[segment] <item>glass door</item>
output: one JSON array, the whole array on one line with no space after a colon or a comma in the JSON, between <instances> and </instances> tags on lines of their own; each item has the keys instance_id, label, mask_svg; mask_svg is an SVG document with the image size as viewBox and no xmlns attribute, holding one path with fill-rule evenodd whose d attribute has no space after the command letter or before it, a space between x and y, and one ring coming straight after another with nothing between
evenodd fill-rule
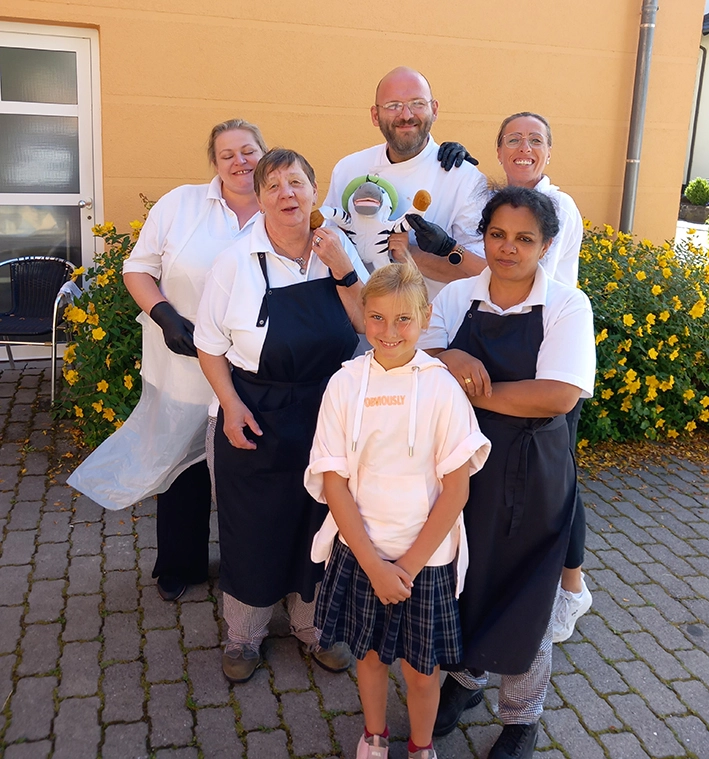
<instances>
[{"instance_id":1,"label":"glass door","mask_svg":"<svg viewBox=\"0 0 709 759\"><path fill-rule=\"evenodd\" d=\"M65 258L77 265L90 263L95 250L91 228L95 222L96 188L94 157L96 152L97 132L93 100L97 98L97 82L93 82L92 44L98 43L91 30L68 30L0 22L0 261L24 255L50 255Z\"/></svg>"}]
</instances>

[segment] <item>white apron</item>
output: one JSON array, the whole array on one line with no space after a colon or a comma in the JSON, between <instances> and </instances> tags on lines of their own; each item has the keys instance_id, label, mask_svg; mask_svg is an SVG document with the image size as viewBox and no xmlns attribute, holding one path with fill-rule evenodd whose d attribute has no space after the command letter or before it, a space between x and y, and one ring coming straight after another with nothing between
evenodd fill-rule
<instances>
[{"instance_id":1,"label":"white apron","mask_svg":"<svg viewBox=\"0 0 709 759\"><path fill-rule=\"evenodd\" d=\"M116 510L125 508L147 497L166 491L183 471L205 458L205 441L208 410L214 394L202 372L197 358L175 354L165 344L161 327L142 311L136 319L143 327L141 375L143 384L141 398L127 421L94 451L70 476L67 483L107 509ZM160 282L160 290L180 314L194 323L207 275L217 255L232 243L233 239L201 239L195 250L189 251L189 243L201 223L206 223L211 203L207 201L181 248L163 270Z\"/></svg>"}]
</instances>

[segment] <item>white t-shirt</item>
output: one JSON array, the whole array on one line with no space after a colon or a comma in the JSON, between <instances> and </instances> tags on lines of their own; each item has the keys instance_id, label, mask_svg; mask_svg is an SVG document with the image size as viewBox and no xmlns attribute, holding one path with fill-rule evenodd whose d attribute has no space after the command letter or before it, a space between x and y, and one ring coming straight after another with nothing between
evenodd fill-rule
<instances>
[{"instance_id":1,"label":"white t-shirt","mask_svg":"<svg viewBox=\"0 0 709 759\"><path fill-rule=\"evenodd\" d=\"M151 209L138 239L129 257L124 263L123 272L147 273L159 282L159 288L179 313L194 322L206 278L218 252L228 247L251 226L259 214L255 214L241 227L236 213L230 209L222 195L221 180L217 174L209 184L180 186L167 193ZM216 416L219 406L217 398L214 394L208 412L210 416ZM177 268L172 269L177 260Z\"/></svg>"},{"instance_id":2,"label":"white t-shirt","mask_svg":"<svg viewBox=\"0 0 709 759\"><path fill-rule=\"evenodd\" d=\"M579 256L583 234L583 223L581 215L573 199L567 194L559 190L558 186L552 184L545 174L534 188L549 197L555 205L559 222L559 231L545 255L540 262L546 273L555 280L576 288L578 278Z\"/></svg>"},{"instance_id":3,"label":"white t-shirt","mask_svg":"<svg viewBox=\"0 0 709 759\"><path fill-rule=\"evenodd\" d=\"M307 281L329 277L329 271L315 253L311 253L305 274L301 274L299 264L276 253L266 233L264 217L259 215L252 227L251 232L219 255L209 275L199 307L194 335L195 346L213 356L225 355L231 364L250 372L257 372L269 324L257 327L257 321L266 287L257 252L265 252L269 282L274 289ZM343 233L337 230L338 236L360 279L365 283L369 276L355 249Z\"/></svg>"},{"instance_id":4,"label":"white t-shirt","mask_svg":"<svg viewBox=\"0 0 709 759\"><path fill-rule=\"evenodd\" d=\"M492 302L489 295L490 269L485 269L479 276L455 281L446 286L433 302L433 313L428 330L421 335L417 346L422 349L447 348L455 337L473 301L480 300L478 310L503 316L530 312L535 305L542 305L544 336L537 359L536 379L556 380L581 388L581 399L593 396L595 376L595 342L592 311L589 299L582 291L549 278L539 265L532 289L524 301L504 311Z\"/></svg>"},{"instance_id":5,"label":"white t-shirt","mask_svg":"<svg viewBox=\"0 0 709 759\"><path fill-rule=\"evenodd\" d=\"M314 498L324 503L323 472L333 471L348 480L348 487L360 511L366 531L379 555L384 559L397 560L409 549L418 535L441 491L443 476L468 463L470 475L481 469L489 453L490 443L480 431L472 407L456 381L441 362L419 350L407 365L386 371L373 357L373 350L345 364L330 380L322 402L308 468L305 473L305 486ZM464 559L466 541L461 518L428 561L429 566L445 565L453 561L458 551ZM312 560L323 561L329 554L338 529L330 513L313 543ZM458 574L462 588L463 571Z\"/></svg>"},{"instance_id":6,"label":"white t-shirt","mask_svg":"<svg viewBox=\"0 0 709 759\"><path fill-rule=\"evenodd\" d=\"M379 176L388 181L396 188L400 200L391 217L397 219L411 207L415 193L423 188L431 194L431 205L424 214L424 218L442 227L463 246L479 255L483 255L477 228L483 208L488 198L486 177L468 161L448 172L442 169L437 159L439 145L430 137L423 151L413 158L399 163L391 163L387 156L386 143L346 156L338 162L333 170L329 189L324 205L342 208L342 193L353 179L367 174ZM431 300L445 284L426 279ZM416 245L415 235L410 232L411 245Z\"/></svg>"}]
</instances>

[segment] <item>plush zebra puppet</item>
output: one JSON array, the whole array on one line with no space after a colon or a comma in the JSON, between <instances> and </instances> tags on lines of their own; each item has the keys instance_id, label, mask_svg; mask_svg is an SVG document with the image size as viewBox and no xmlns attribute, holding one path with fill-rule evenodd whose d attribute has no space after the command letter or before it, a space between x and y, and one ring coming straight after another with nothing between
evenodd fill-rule
<instances>
[{"instance_id":1,"label":"plush zebra puppet","mask_svg":"<svg viewBox=\"0 0 709 759\"><path fill-rule=\"evenodd\" d=\"M389 236L393 233L409 232L411 227L405 218L406 214L417 214L422 216L431 204L431 195L425 190L419 190L414 197L412 207L395 221L390 218L396 210L398 203L398 195L392 184L378 176L366 175L355 179L347 185L342 197L342 208L322 206L311 214L311 228L316 228L322 225L325 220L331 220L347 234L356 246L359 256L370 270L380 268L390 262L388 251Z\"/></svg>"}]
</instances>

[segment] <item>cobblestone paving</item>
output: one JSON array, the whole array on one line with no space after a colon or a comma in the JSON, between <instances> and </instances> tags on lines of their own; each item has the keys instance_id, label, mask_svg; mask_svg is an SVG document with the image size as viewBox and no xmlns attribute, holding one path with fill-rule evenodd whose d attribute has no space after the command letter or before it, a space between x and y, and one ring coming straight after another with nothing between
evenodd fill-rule
<instances>
[{"instance_id":1,"label":"cobblestone paving","mask_svg":"<svg viewBox=\"0 0 709 759\"><path fill-rule=\"evenodd\" d=\"M135 759L139 757L285 759L289 757L351 757L363 725L353 672L337 676L325 673L299 652L282 613L275 621L265 647L265 664L247 685L229 687L220 670L220 642L224 637L215 576L208 584L191 588L177 605L160 601L150 575L155 554L154 501L121 512L107 512L63 484L76 459L70 439L53 424L48 411L48 366L32 362L18 371L3 370L0 376L0 700L0 754L9 759ZM649 466L629 475L611 471L583 482L589 525L586 571L595 602L568 643L555 647L553 675L536 757L546 759L641 759L665 757L709 758L709 468L667 458L664 466ZM493 682L482 705L465 713L466 724L437 744L439 758L485 757L501 727L494 717L496 690ZM389 724L393 738L391 759L405 758L406 716L400 671L390 681ZM217 542L211 544L214 575L218 565Z\"/></svg>"}]
</instances>

